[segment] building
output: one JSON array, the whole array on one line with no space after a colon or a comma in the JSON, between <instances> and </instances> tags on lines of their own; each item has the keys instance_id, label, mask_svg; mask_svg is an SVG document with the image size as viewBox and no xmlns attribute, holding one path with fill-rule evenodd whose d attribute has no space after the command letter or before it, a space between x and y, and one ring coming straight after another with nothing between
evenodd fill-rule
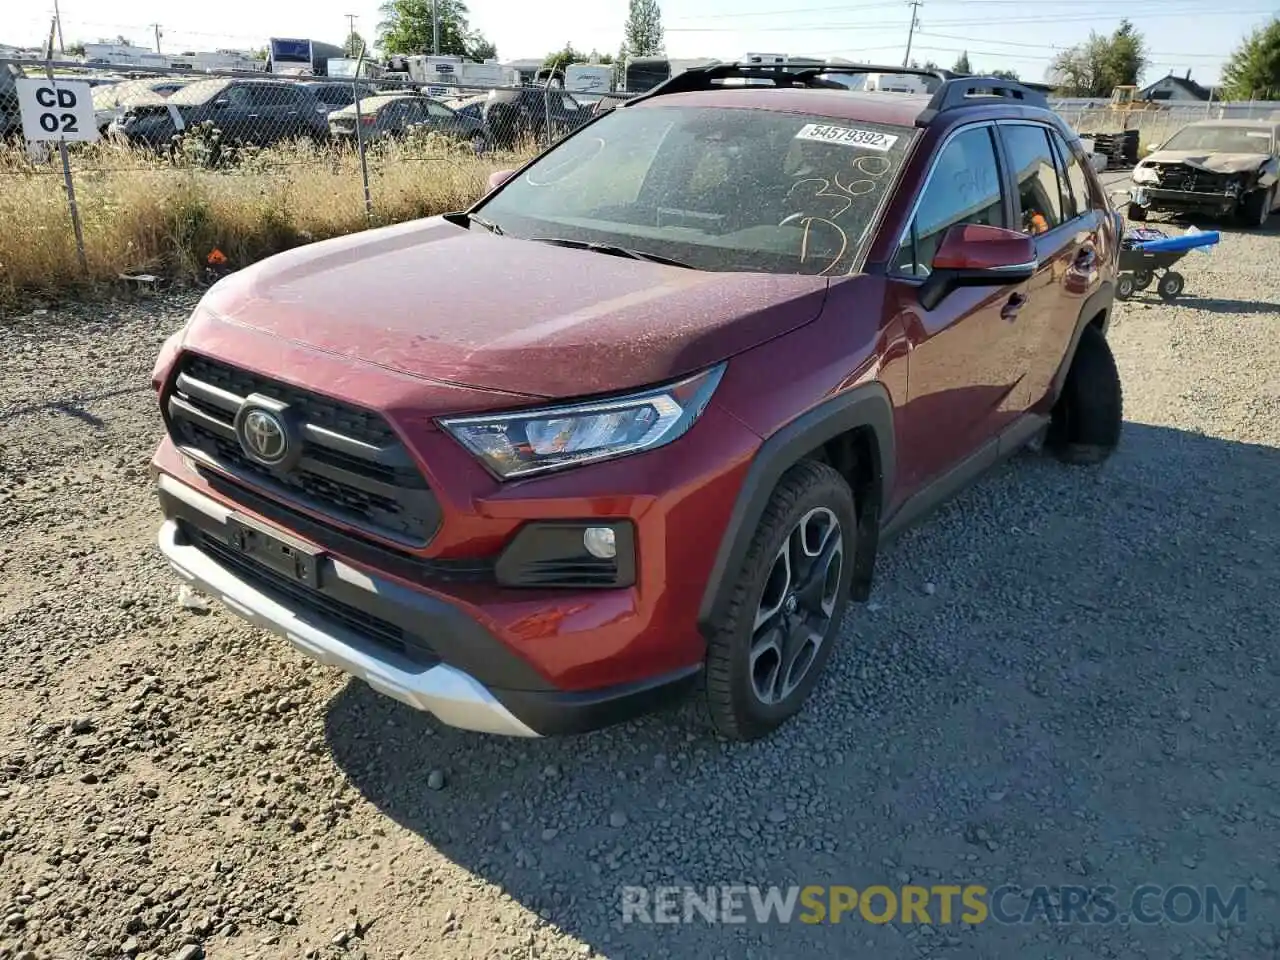
<instances>
[{"instance_id":1,"label":"building","mask_svg":"<svg viewBox=\"0 0 1280 960\"><path fill-rule=\"evenodd\" d=\"M1206 102L1212 97L1218 99L1213 89L1205 87L1192 80L1189 69L1184 77L1171 74L1156 81L1139 92L1136 98L1142 100L1166 101L1187 103Z\"/></svg>"},{"instance_id":2,"label":"building","mask_svg":"<svg viewBox=\"0 0 1280 960\"><path fill-rule=\"evenodd\" d=\"M84 59L86 63L122 66L134 66L168 68L170 59L145 48L116 42L84 43Z\"/></svg>"}]
</instances>

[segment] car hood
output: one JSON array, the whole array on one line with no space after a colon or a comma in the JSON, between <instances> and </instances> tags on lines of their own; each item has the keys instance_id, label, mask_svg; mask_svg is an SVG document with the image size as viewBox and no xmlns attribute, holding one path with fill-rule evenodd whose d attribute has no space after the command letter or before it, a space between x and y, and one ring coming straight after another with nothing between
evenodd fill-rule
<instances>
[{"instance_id":1,"label":"car hood","mask_svg":"<svg viewBox=\"0 0 1280 960\"><path fill-rule=\"evenodd\" d=\"M201 313L322 351L444 383L544 398L563 398L646 386L696 371L811 321L820 313L827 289L827 279L814 276L702 272L483 233L433 218L315 243L270 258L227 277L210 289L193 319L192 335L198 338Z\"/></svg>"},{"instance_id":2,"label":"car hood","mask_svg":"<svg viewBox=\"0 0 1280 960\"><path fill-rule=\"evenodd\" d=\"M1194 168L1222 174L1240 173L1256 170L1270 159L1268 154L1213 153L1201 150L1164 150L1151 153L1143 163L1176 164L1180 163Z\"/></svg>"}]
</instances>

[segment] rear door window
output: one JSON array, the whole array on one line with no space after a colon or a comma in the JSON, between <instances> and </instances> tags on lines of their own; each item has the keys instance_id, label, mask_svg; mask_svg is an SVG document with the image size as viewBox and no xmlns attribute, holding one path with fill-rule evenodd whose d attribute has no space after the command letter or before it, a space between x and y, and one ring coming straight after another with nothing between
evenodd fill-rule
<instances>
[{"instance_id":1,"label":"rear door window","mask_svg":"<svg viewBox=\"0 0 1280 960\"><path fill-rule=\"evenodd\" d=\"M1019 223L1018 228L1029 235L1038 235L1049 231L1064 223L1063 192L1046 128L1038 125L1020 124L1007 124L999 127L1017 187Z\"/></svg>"},{"instance_id":2,"label":"rear door window","mask_svg":"<svg viewBox=\"0 0 1280 960\"><path fill-rule=\"evenodd\" d=\"M1066 173L1063 179L1064 201L1066 208L1066 215L1068 219L1085 215L1092 209L1092 201L1086 176L1082 165L1070 146L1058 133L1050 131L1049 135L1060 158L1061 168Z\"/></svg>"}]
</instances>

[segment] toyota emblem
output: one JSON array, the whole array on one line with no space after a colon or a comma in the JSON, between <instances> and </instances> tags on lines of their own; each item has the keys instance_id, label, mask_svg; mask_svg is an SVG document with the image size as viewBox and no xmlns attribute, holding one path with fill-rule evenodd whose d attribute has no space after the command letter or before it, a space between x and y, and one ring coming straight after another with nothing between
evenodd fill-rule
<instances>
[{"instance_id":1,"label":"toyota emblem","mask_svg":"<svg viewBox=\"0 0 1280 960\"><path fill-rule=\"evenodd\" d=\"M289 439L283 421L273 413L263 409L250 409L240 420L239 438L244 451L252 458L265 464L276 464L283 460L289 451Z\"/></svg>"}]
</instances>

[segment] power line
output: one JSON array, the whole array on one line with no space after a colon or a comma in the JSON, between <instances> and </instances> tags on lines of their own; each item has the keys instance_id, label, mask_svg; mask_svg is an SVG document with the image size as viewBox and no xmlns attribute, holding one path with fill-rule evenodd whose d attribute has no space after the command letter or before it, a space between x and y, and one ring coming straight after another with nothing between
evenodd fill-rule
<instances>
[{"instance_id":1,"label":"power line","mask_svg":"<svg viewBox=\"0 0 1280 960\"><path fill-rule=\"evenodd\" d=\"M971 37L938 33L922 29L918 31L919 36L924 37L983 44L989 44L1041 50L1052 50L1058 52L1071 48L1071 44L1038 44L1015 41L1006 41L989 38ZM1147 56L1174 57L1193 57L1219 59L1229 57L1231 53L1221 53L1153 51L1147 51ZM1018 56L1013 51L999 55Z\"/></svg>"},{"instance_id":2,"label":"power line","mask_svg":"<svg viewBox=\"0 0 1280 960\"><path fill-rule=\"evenodd\" d=\"M987 19L937 20L932 25L947 27L1000 26L1013 24L1086 23L1096 23L1101 15L1097 12L1050 16L1002 17ZM863 21L837 23L816 23L801 25L774 25L755 28L761 32L790 32L842 30L863 30L879 28L892 28L898 24L894 21ZM1151 12L1141 12L1142 18L1167 17L1184 17L1203 8L1202 2L1185 9L1168 9L1177 0L1170 0ZM742 32L742 26L722 27L685 27L667 26L664 30L668 33L715 33ZM1243 15L1267 14L1272 12L1272 7L1221 9L1214 12L1218 16L1238 14ZM800 10L774 10L769 13L774 16L792 16Z\"/></svg>"}]
</instances>

